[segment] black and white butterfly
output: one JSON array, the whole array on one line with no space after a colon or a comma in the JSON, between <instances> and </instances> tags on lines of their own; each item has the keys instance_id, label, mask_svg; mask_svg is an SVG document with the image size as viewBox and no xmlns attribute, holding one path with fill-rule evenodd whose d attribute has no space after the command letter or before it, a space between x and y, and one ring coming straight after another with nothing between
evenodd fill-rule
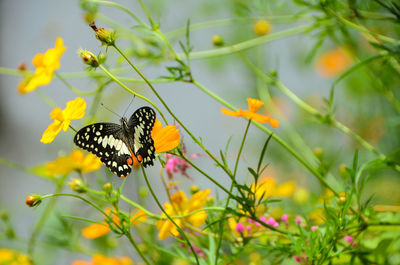
<instances>
[{"instance_id":1,"label":"black and white butterfly","mask_svg":"<svg viewBox=\"0 0 400 265\"><path fill-rule=\"evenodd\" d=\"M140 163L145 167L152 165L155 158L155 151L154 142L151 136L151 132L155 121L156 115L154 110L149 107L141 107L134 112L128 121L125 117L120 119L121 125L110 123L97 123L86 126L78 131L74 138L74 143L78 146L98 156L103 163L114 173L121 177L126 177L131 171L131 166L133 162L132 157L135 156Z\"/></svg>"}]
</instances>

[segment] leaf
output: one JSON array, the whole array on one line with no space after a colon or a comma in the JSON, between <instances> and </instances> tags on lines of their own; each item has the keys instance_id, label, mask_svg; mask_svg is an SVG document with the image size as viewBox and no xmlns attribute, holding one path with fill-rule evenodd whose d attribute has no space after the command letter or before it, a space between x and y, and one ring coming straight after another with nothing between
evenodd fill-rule
<instances>
[{"instance_id":1,"label":"leaf","mask_svg":"<svg viewBox=\"0 0 400 265\"><path fill-rule=\"evenodd\" d=\"M255 180L256 183L257 181L259 176L253 169L249 167L248 170L253 176Z\"/></svg>"},{"instance_id":2,"label":"leaf","mask_svg":"<svg viewBox=\"0 0 400 265\"><path fill-rule=\"evenodd\" d=\"M272 138L272 134L271 134L266 141L261 152L258 164L257 169L258 174L260 174L260 169L263 159L265 153L270 140Z\"/></svg>"}]
</instances>

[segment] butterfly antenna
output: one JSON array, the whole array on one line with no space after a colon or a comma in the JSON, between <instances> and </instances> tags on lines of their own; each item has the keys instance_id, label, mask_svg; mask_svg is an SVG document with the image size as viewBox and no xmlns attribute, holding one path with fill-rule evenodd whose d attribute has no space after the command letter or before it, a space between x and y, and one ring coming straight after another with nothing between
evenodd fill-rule
<instances>
[{"instance_id":1,"label":"butterfly antenna","mask_svg":"<svg viewBox=\"0 0 400 265\"><path fill-rule=\"evenodd\" d=\"M107 107L102 103L100 103L102 107L104 107L106 109L120 118L122 118L119 114L113 111Z\"/></svg>"},{"instance_id":2,"label":"butterfly antenna","mask_svg":"<svg viewBox=\"0 0 400 265\"><path fill-rule=\"evenodd\" d=\"M133 102L135 98L135 95L131 100L124 112L123 116L125 117L125 115L128 110Z\"/></svg>"}]
</instances>

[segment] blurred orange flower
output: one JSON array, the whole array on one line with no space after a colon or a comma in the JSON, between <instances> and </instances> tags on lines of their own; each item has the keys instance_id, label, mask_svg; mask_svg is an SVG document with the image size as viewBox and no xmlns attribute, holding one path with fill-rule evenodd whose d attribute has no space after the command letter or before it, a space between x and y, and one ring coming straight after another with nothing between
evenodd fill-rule
<instances>
[{"instance_id":1,"label":"blurred orange flower","mask_svg":"<svg viewBox=\"0 0 400 265\"><path fill-rule=\"evenodd\" d=\"M61 110L61 108L56 108L51 111L50 116L54 121L44 132L40 141L45 144L50 143L54 140L61 130L67 131L72 120L76 119L80 119L84 116L86 107L86 101L78 96L75 100L67 102L65 110Z\"/></svg>"},{"instance_id":2,"label":"blurred orange flower","mask_svg":"<svg viewBox=\"0 0 400 265\"><path fill-rule=\"evenodd\" d=\"M132 265L133 263L133 261L128 257L115 257L113 258L104 256L104 255L99 254L95 254L90 262L82 261L75 261L71 264L74 265Z\"/></svg>"},{"instance_id":3,"label":"blurred orange flower","mask_svg":"<svg viewBox=\"0 0 400 265\"><path fill-rule=\"evenodd\" d=\"M256 186L253 184L251 188L255 193L256 197L260 199L263 195L263 199L266 199L270 197L290 197L294 191L296 185L294 181L288 181L280 185L277 185L276 182L275 178L269 177L264 177L260 179L259 179Z\"/></svg>"},{"instance_id":4,"label":"blurred orange flower","mask_svg":"<svg viewBox=\"0 0 400 265\"><path fill-rule=\"evenodd\" d=\"M211 191L209 188L205 190L196 192L192 197L188 200L184 191L180 191L176 193L171 196L171 202L165 202L164 204L165 212L170 216L179 216L186 215L196 210L203 208ZM184 227L186 223L196 227L200 227L204 224L208 214L204 211L199 211L187 217L183 218L175 218L174 221L179 227ZM166 238L172 235L177 237L179 234L177 227L168 219L163 220L158 220L157 227L159 230L158 238L161 240ZM166 218L166 215L163 213L162 217Z\"/></svg>"},{"instance_id":5,"label":"blurred orange flower","mask_svg":"<svg viewBox=\"0 0 400 265\"><path fill-rule=\"evenodd\" d=\"M174 125L168 125L164 127L162 127L162 125L160 121L156 119L155 123L152 129L151 135L154 142L155 152L156 153L161 153L169 151L175 148L179 145L180 139L179 131L177 127ZM132 167L138 167L140 164L135 156L134 158L133 156L133 163Z\"/></svg>"},{"instance_id":6,"label":"blurred orange flower","mask_svg":"<svg viewBox=\"0 0 400 265\"><path fill-rule=\"evenodd\" d=\"M60 67L59 61L64 52L66 48L63 44L63 38L58 37L56 41L55 47L48 50L43 54L38 54L33 58L32 63L36 67L35 74L27 74L25 78L20 83L17 89L20 94L25 94L34 90L40 86L46 85L50 83L52 79L54 71Z\"/></svg>"},{"instance_id":7,"label":"blurred orange flower","mask_svg":"<svg viewBox=\"0 0 400 265\"><path fill-rule=\"evenodd\" d=\"M242 117L246 118L251 119L257 122L262 123L268 122L273 127L279 127L279 121L272 119L271 119L269 115L264 115L256 113L260 107L264 104L263 102L257 99L249 98L247 98L247 99L249 110L242 110L240 107L237 111L233 111L223 108L221 108L221 112L226 115L231 116L238 117Z\"/></svg>"},{"instance_id":8,"label":"blurred orange flower","mask_svg":"<svg viewBox=\"0 0 400 265\"><path fill-rule=\"evenodd\" d=\"M98 157L90 153L85 156L81 150L74 150L70 155L58 157L55 161L48 162L45 166L47 174L53 175L58 174L62 175L66 175L74 171L79 171L83 173L86 173L100 169L102 163Z\"/></svg>"},{"instance_id":9,"label":"blurred orange flower","mask_svg":"<svg viewBox=\"0 0 400 265\"><path fill-rule=\"evenodd\" d=\"M344 48L337 48L326 52L317 58L316 65L317 70L322 76L327 77L332 77L336 76L347 69L354 62L348 52L346 52Z\"/></svg>"},{"instance_id":10,"label":"blurred orange flower","mask_svg":"<svg viewBox=\"0 0 400 265\"><path fill-rule=\"evenodd\" d=\"M31 265L33 264L29 257L21 253L8 249L0 249L0 264L19 265Z\"/></svg>"},{"instance_id":11,"label":"blurred orange flower","mask_svg":"<svg viewBox=\"0 0 400 265\"><path fill-rule=\"evenodd\" d=\"M92 224L82 230L81 232L84 237L90 239L95 239L99 237L103 236L110 232L111 230L108 224L104 222L104 224ZM138 210L130 219L131 225L134 225L140 222L143 222L147 217L143 210ZM112 215L112 220L116 223L120 223L120 218L115 214ZM110 216L111 210L111 209L106 209L106 214Z\"/></svg>"}]
</instances>

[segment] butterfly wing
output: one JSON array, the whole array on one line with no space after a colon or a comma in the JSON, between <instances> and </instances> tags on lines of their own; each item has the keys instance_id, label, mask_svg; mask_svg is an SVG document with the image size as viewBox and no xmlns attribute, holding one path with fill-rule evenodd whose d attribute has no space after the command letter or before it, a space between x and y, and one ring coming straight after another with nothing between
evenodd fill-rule
<instances>
[{"instance_id":1,"label":"butterfly wing","mask_svg":"<svg viewBox=\"0 0 400 265\"><path fill-rule=\"evenodd\" d=\"M127 158L131 157L131 154L127 146L123 140L121 126L113 123L96 123L87 126L78 131L74 138L74 143L78 146L98 156L103 163L114 173L121 177L126 177L131 172L131 168L127 162Z\"/></svg>"},{"instance_id":2,"label":"butterfly wing","mask_svg":"<svg viewBox=\"0 0 400 265\"><path fill-rule=\"evenodd\" d=\"M143 166L146 167L150 165L154 165L153 160L154 162L155 156L155 151L154 142L151 136L151 132L155 122L156 117L156 113L152 108L148 107L141 107L133 113L129 120L128 125L130 129L133 133L134 143L133 141L134 149L134 153L138 160L142 162Z\"/></svg>"}]
</instances>

